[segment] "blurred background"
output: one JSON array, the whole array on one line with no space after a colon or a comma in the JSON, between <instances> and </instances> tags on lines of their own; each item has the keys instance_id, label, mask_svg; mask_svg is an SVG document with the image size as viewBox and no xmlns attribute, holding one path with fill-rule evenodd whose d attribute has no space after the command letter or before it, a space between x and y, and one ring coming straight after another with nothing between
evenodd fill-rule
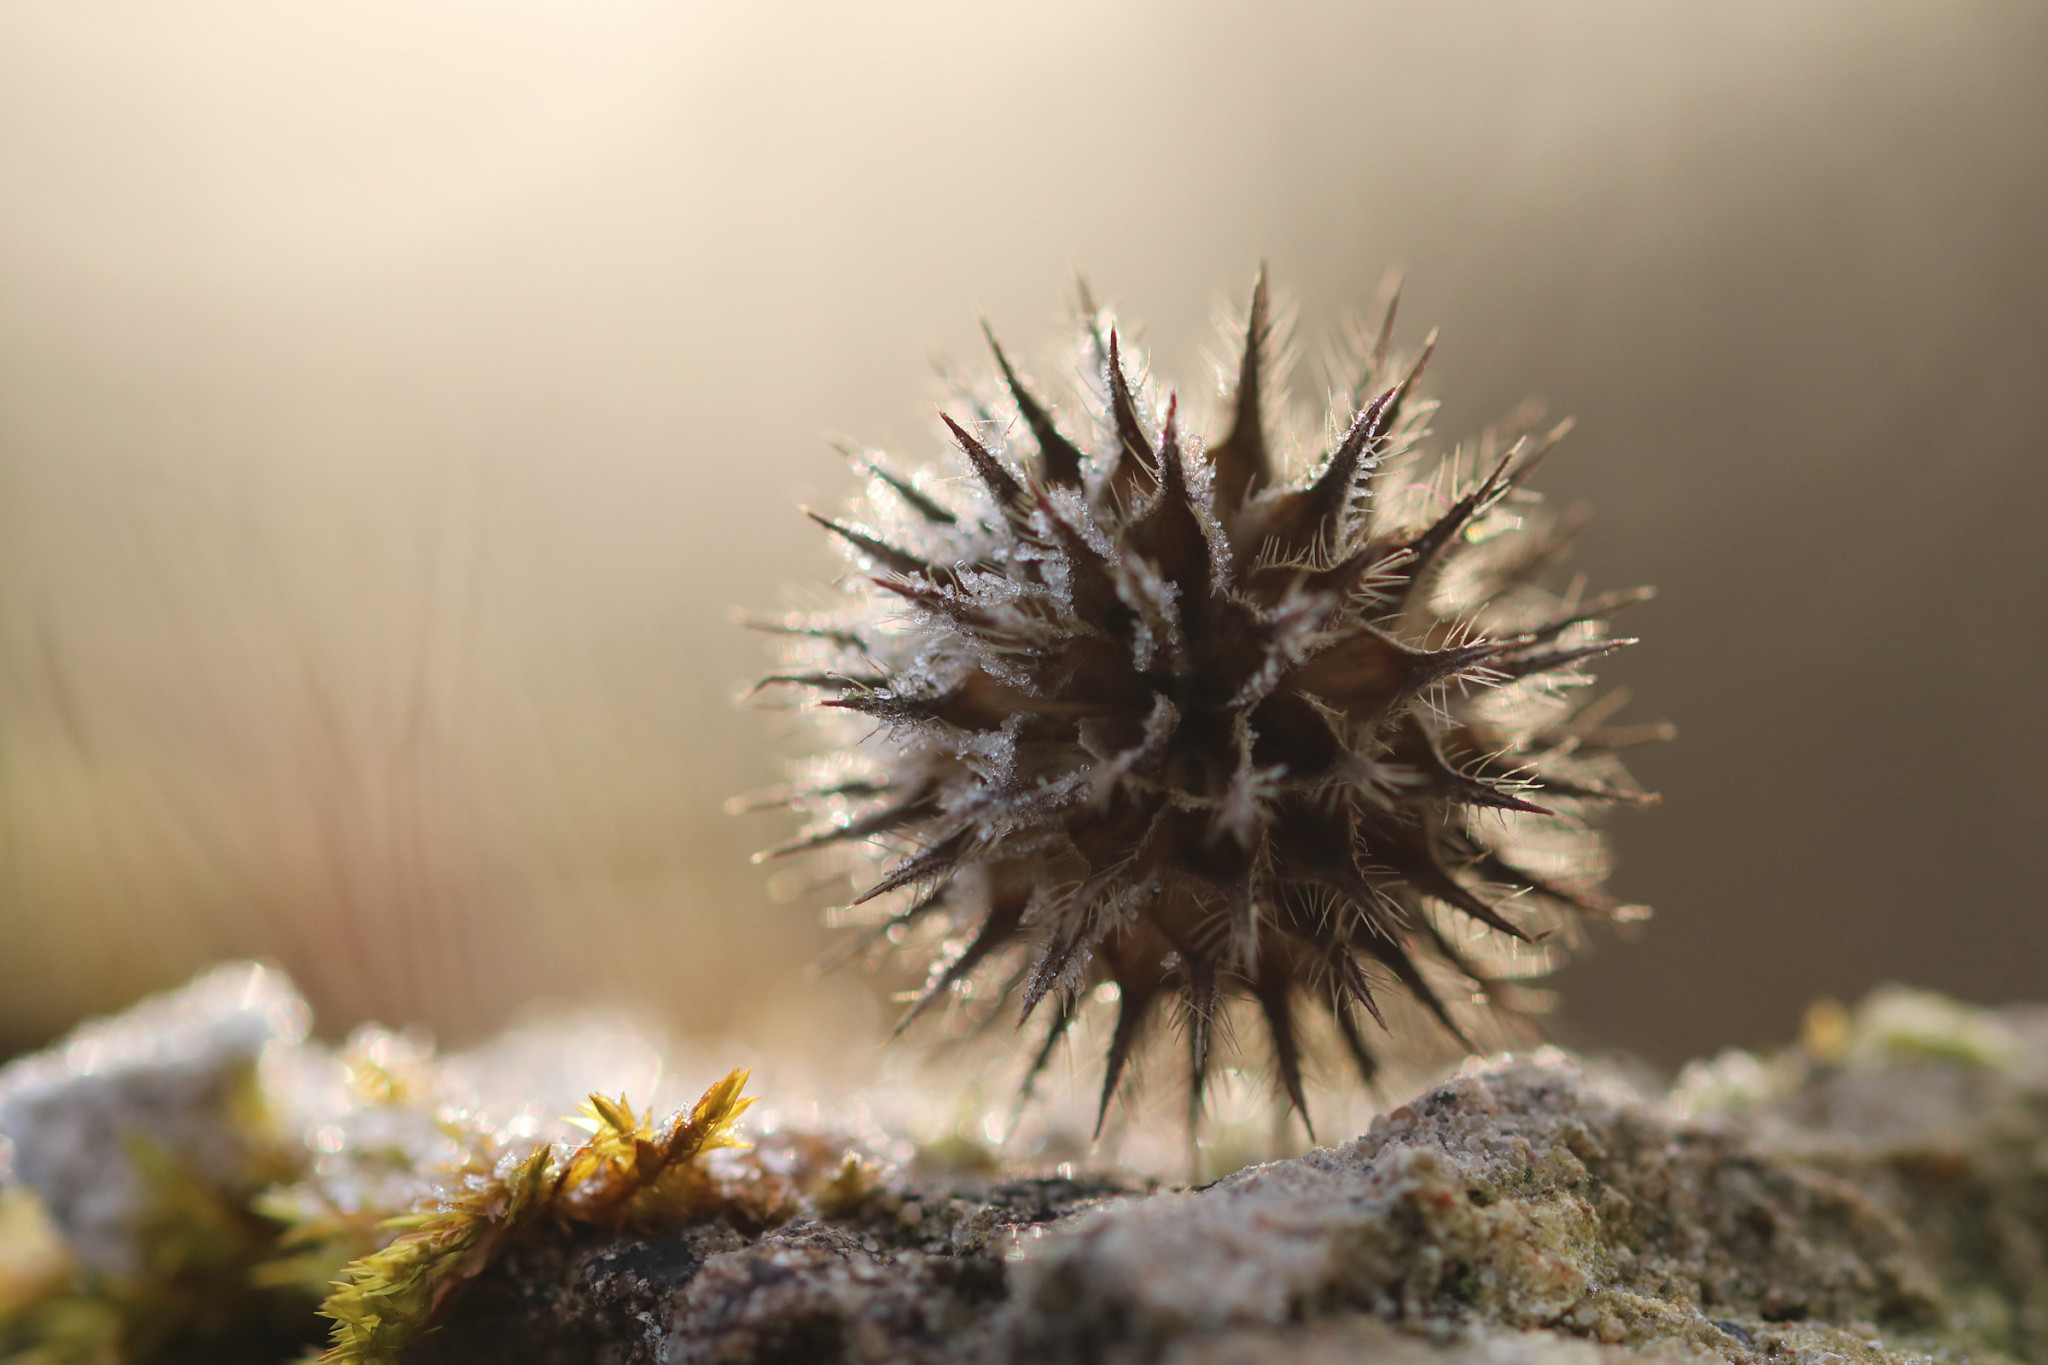
<instances>
[{"instance_id":1,"label":"blurred background","mask_svg":"<svg viewBox=\"0 0 2048 1365\"><path fill-rule=\"evenodd\" d=\"M1206 385L1213 316L1267 259L1309 342L1368 307L1387 268L1406 270L1405 337L1439 325L1440 434L1467 434L1532 394L1581 422L1542 485L1597 512L1578 559L1597 585L1662 587L1626 624L1648 642L1604 668L1682 735L1637 765L1665 806L1615 821L1621 893L1659 909L1639 941L1608 936L1563 975L1562 1036L1658 1061L1790 1037L1808 1000L1898 979L1986 1002L2048 995L2048 920L2039 883L2048 621L2048 7L1927 0L1467 3L660 3L637 0L364 0L345 6L197 0L174 7L25 0L0 8L0 1056L229 954L281 960L335 1031L368 1016L472 1040L535 999L607 1001L772 1047L871 1037L882 1011L857 976L805 977L827 941L810 908L772 904L745 853L783 834L774 817L727 818L722 799L775 780L775 720L733 708L764 647L726 617L836 569L797 502L834 506L853 486L826 433L931 456L934 356L978 367L977 309L1041 366L1058 346L1075 268L1146 331L1157 373Z\"/></svg>"}]
</instances>

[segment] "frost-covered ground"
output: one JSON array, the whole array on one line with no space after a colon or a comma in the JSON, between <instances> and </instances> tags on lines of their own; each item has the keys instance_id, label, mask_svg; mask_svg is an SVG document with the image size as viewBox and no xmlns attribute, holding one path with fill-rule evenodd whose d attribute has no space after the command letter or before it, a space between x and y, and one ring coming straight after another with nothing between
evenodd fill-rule
<instances>
[{"instance_id":1,"label":"frost-covered ground","mask_svg":"<svg viewBox=\"0 0 2048 1365\"><path fill-rule=\"evenodd\" d=\"M673 1118L597 1106L580 1131L556 1120L578 1085L657 1086L651 1060L615 1039L528 1037L448 1060L401 1036L365 1031L337 1050L307 1040L305 1007L272 972L227 967L0 1072L0 1124L11 1172L0 1190L0 1361L289 1360L323 1349L333 1323L317 1313L336 1276L356 1287L326 1304L353 1324L333 1360L548 1362L1349 1360L1591 1363L1620 1351L1766 1361L2048 1358L2048 1009L1977 1011L1906 991L1881 992L1852 1012L1816 1008L1801 1042L1770 1058L1737 1053L1689 1068L1668 1093L1649 1096L1556 1050L1474 1064L1346 1142L1186 1190L1077 1166L1007 1170L982 1149L914 1142L891 1122L749 1122L721 1088ZM732 1119L752 1147L715 1149Z\"/></svg>"}]
</instances>

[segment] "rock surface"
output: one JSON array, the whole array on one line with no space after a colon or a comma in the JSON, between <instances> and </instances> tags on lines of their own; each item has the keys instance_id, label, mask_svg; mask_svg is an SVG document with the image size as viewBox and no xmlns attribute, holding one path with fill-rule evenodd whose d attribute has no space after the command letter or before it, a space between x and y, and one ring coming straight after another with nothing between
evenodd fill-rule
<instances>
[{"instance_id":1,"label":"rock surface","mask_svg":"<svg viewBox=\"0 0 2048 1365\"><path fill-rule=\"evenodd\" d=\"M0 1069L0 1138L11 1154L10 1175L35 1193L80 1262L97 1270L132 1276L142 1268L133 1224L147 1216L148 1179L141 1167L153 1159L170 1161L213 1191L246 1194L260 1164L244 1114L254 1101L255 1069L266 1047L302 1041L310 1014L300 997L274 972L247 962L216 968L176 993L145 1001L121 1017L84 1025L57 1047Z\"/></svg>"},{"instance_id":2,"label":"rock surface","mask_svg":"<svg viewBox=\"0 0 2048 1365\"><path fill-rule=\"evenodd\" d=\"M780 1183L749 1210L652 1232L564 1230L515 1241L445 1306L439 1326L403 1357L420 1365L679 1365L683 1363L1053 1361L1198 1365L1240 1361L1596 1365L1624 1354L1766 1365L1864 1365L1905 1360L2048 1361L2048 1009L1975 1010L1896 990L1848 1012L1817 1008L1803 1042L1769 1059L1735 1053L1689 1069L1669 1092L1649 1097L1555 1049L1471 1066L1342 1145L1247 1169L1201 1190L1164 1190L1086 1174L938 1173L914 1161L893 1166L828 1134L775 1130L727 1174ZM38 1082L35 1125L13 1124L18 1171L45 1169L37 1133L62 1131L63 1087ZM115 1262L107 1224L80 1221L61 1206L55 1224ZM0 1302L0 1359L64 1359L10 1355ZM16 1065L16 1083L55 1072ZM18 1087L0 1112L24 1113ZM94 1113L104 1087L79 1094Z\"/></svg>"},{"instance_id":3,"label":"rock surface","mask_svg":"<svg viewBox=\"0 0 2048 1365\"><path fill-rule=\"evenodd\" d=\"M685 1362L967 1360L1148 1362L1319 1361L1375 1356L1589 1364L1616 1349L1754 1363L2048 1357L2048 1012L1974 1013L1922 996L1894 992L1767 1064L1739 1053L1692 1071L1671 1094L1651 1101L1554 1050L1468 1069L1342 1146L1252 1168L1198 1191L1114 1194L1060 1183L1017 1182L980 1189L904 1186L869 1210L789 1223L753 1239L701 1230L502 1267L505 1285L555 1285L563 1303L608 1304L621 1327L590 1360ZM506 1313L481 1292L438 1343L434 1360L556 1359L466 1348L485 1336L463 1324ZM947 1210L905 1226L906 1189L919 1207Z\"/></svg>"}]
</instances>

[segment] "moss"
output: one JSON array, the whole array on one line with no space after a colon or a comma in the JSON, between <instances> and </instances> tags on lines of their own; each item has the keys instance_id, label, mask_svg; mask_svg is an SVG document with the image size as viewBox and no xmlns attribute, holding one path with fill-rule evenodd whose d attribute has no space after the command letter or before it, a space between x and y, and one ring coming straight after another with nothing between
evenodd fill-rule
<instances>
[{"instance_id":1,"label":"moss","mask_svg":"<svg viewBox=\"0 0 2048 1365\"><path fill-rule=\"evenodd\" d=\"M225 1132L239 1165L206 1164L146 1131L93 1151L137 1182L115 1258L89 1263L69 1240L76 1226L104 1251L110 1221L76 1199L87 1186L67 1175L69 1223L20 1184L0 1184L0 1360L9 1365L157 1365L290 1360L332 1328L327 1361L420 1365L654 1365L665 1360L1181 1365L1227 1360L1453 1359L1464 1365L1598 1365L1616 1353L1748 1365L2048 1362L2048 1010L1978 1011L1894 990L1852 1009L1816 1009L1800 1042L1774 1055L1729 1054L1649 1099L1555 1051L1471 1066L1342 1146L1243 1170L1201 1190L1166 1190L1100 1174L1029 1175L876 1137L775 1125L751 1149L734 1146L744 1077L736 1072L665 1123L618 1097L592 1096L571 1133L528 1118L490 1121L453 1103L452 1067L397 1035L364 1033L341 1053L293 1042L255 1091L189 1072L174 1091L232 1126L214 1130L174 1111L164 1133ZM62 1088L44 1088L32 1139L67 1133ZM86 1076L82 1096L143 1095L151 1085Z\"/></svg>"},{"instance_id":2,"label":"moss","mask_svg":"<svg viewBox=\"0 0 2048 1365\"><path fill-rule=\"evenodd\" d=\"M199 1360L228 1365L283 1360L316 1339L315 1296L297 1286L266 1283L257 1272L277 1250L280 1228L139 1133L126 1142L130 1162L148 1191L134 1224L138 1267L120 1274L72 1263L68 1257L51 1262L37 1284L0 1305L0 1360L12 1365L169 1365ZM27 1227L28 1215L18 1211L6 1219L13 1260L28 1246L48 1233ZM31 1196L14 1189L6 1202L24 1204Z\"/></svg>"},{"instance_id":3,"label":"moss","mask_svg":"<svg viewBox=\"0 0 2048 1365\"><path fill-rule=\"evenodd\" d=\"M320 1357L322 1365L389 1365L430 1327L457 1293L517 1238L573 1225L654 1231L706 1216L729 1201L725 1192L703 1171L699 1160L712 1150L743 1145L732 1133L739 1116L754 1102L741 1095L748 1073L737 1069L705 1093L695 1107L656 1132L650 1115L636 1116L627 1100L593 1095L578 1122L591 1136L564 1157L545 1144L523 1155L503 1153L485 1130L476 1131L469 1161L456 1173L451 1194L428 1207L390 1218L382 1226L398 1235L388 1244L348 1264L319 1311L335 1322L332 1346Z\"/></svg>"}]
</instances>

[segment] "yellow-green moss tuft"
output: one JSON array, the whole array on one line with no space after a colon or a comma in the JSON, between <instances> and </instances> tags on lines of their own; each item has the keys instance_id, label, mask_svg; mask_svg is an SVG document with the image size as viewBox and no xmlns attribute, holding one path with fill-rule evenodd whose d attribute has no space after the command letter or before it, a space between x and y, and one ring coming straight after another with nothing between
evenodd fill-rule
<instances>
[{"instance_id":1,"label":"yellow-green moss tuft","mask_svg":"<svg viewBox=\"0 0 2048 1365\"><path fill-rule=\"evenodd\" d=\"M545 1145L522 1157L500 1152L490 1137L478 1132L469 1161L455 1173L455 1192L435 1206L390 1218L382 1226L399 1234L389 1244L348 1264L320 1311L335 1322L331 1346L318 1358L322 1365L387 1365L426 1330L460 1290L485 1270L508 1242L549 1225L649 1229L678 1224L717 1207L721 1195L698 1161L712 1150L746 1145L732 1132L739 1117L754 1101L741 1095L748 1075L742 1068L711 1087L687 1114L679 1113L658 1133L649 1114L636 1117L628 1101L593 1094L575 1122L592 1136L563 1157Z\"/></svg>"}]
</instances>

